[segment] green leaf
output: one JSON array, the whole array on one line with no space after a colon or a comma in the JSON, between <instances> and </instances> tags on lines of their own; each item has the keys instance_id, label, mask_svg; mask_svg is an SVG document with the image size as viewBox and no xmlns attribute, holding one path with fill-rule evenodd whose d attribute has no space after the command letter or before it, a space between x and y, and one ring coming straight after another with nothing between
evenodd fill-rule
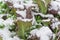
<instances>
[{"instance_id":1,"label":"green leaf","mask_svg":"<svg viewBox=\"0 0 60 40\"><path fill-rule=\"evenodd\" d=\"M52 23L50 21L48 22L42 22L44 26L48 26Z\"/></svg>"},{"instance_id":2,"label":"green leaf","mask_svg":"<svg viewBox=\"0 0 60 40\"><path fill-rule=\"evenodd\" d=\"M8 7L7 4L2 2L0 2L0 14L4 14L8 12L8 9L7 11Z\"/></svg>"},{"instance_id":3,"label":"green leaf","mask_svg":"<svg viewBox=\"0 0 60 40\"><path fill-rule=\"evenodd\" d=\"M35 20L36 18L37 23L41 23L42 19L43 18L39 15L35 15Z\"/></svg>"},{"instance_id":4,"label":"green leaf","mask_svg":"<svg viewBox=\"0 0 60 40\"><path fill-rule=\"evenodd\" d=\"M3 40L1 36L0 35L0 40Z\"/></svg>"},{"instance_id":5,"label":"green leaf","mask_svg":"<svg viewBox=\"0 0 60 40\"><path fill-rule=\"evenodd\" d=\"M4 25L2 24L1 23L0 28L4 28Z\"/></svg>"},{"instance_id":6,"label":"green leaf","mask_svg":"<svg viewBox=\"0 0 60 40\"><path fill-rule=\"evenodd\" d=\"M39 8L39 10L41 13L46 14L48 6L47 6L50 1L51 0L47 1L49 0L45 0L46 2L46 4L43 4L45 3L41 0L35 0Z\"/></svg>"},{"instance_id":7,"label":"green leaf","mask_svg":"<svg viewBox=\"0 0 60 40\"><path fill-rule=\"evenodd\" d=\"M9 10L9 14L10 14L15 17L12 18L16 19L17 18L16 13L16 9L14 8L10 8Z\"/></svg>"},{"instance_id":8,"label":"green leaf","mask_svg":"<svg viewBox=\"0 0 60 40\"><path fill-rule=\"evenodd\" d=\"M16 31L18 36L23 39L25 39L25 32L29 30L30 30L31 25L32 26L31 22L26 21L28 22L24 22L20 20L18 22L17 20L18 31Z\"/></svg>"},{"instance_id":9,"label":"green leaf","mask_svg":"<svg viewBox=\"0 0 60 40\"><path fill-rule=\"evenodd\" d=\"M39 8L39 11L43 13L47 13L45 12L47 11L44 3L40 0L36 0L36 2Z\"/></svg>"},{"instance_id":10,"label":"green leaf","mask_svg":"<svg viewBox=\"0 0 60 40\"><path fill-rule=\"evenodd\" d=\"M58 40L58 38L56 36L54 40Z\"/></svg>"},{"instance_id":11,"label":"green leaf","mask_svg":"<svg viewBox=\"0 0 60 40\"><path fill-rule=\"evenodd\" d=\"M11 31L15 31L16 29L16 25L10 25L9 31L10 30Z\"/></svg>"}]
</instances>

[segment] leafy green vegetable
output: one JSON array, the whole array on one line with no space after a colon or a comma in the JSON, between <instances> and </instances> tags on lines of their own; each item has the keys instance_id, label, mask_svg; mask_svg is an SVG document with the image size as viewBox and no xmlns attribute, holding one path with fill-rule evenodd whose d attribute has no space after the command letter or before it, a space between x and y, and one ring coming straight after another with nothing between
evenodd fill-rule
<instances>
[{"instance_id":1,"label":"leafy green vegetable","mask_svg":"<svg viewBox=\"0 0 60 40\"><path fill-rule=\"evenodd\" d=\"M24 22L20 20L18 22L17 20L18 31L17 30L17 35L21 38L25 40L25 35L26 31L30 30L31 25L32 26L31 22L26 21L28 22Z\"/></svg>"},{"instance_id":2,"label":"leafy green vegetable","mask_svg":"<svg viewBox=\"0 0 60 40\"><path fill-rule=\"evenodd\" d=\"M9 30L11 31L15 31L16 29L16 25L10 25L10 29Z\"/></svg>"},{"instance_id":3,"label":"leafy green vegetable","mask_svg":"<svg viewBox=\"0 0 60 40\"><path fill-rule=\"evenodd\" d=\"M42 19L43 18L39 15L35 15L35 20L36 18L37 23L41 23Z\"/></svg>"},{"instance_id":4,"label":"leafy green vegetable","mask_svg":"<svg viewBox=\"0 0 60 40\"><path fill-rule=\"evenodd\" d=\"M56 34L59 32L58 28L56 28L53 30L55 34ZM57 35L56 35L55 35L55 39L53 40L57 40L58 39Z\"/></svg>"},{"instance_id":5,"label":"leafy green vegetable","mask_svg":"<svg viewBox=\"0 0 60 40\"><path fill-rule=\"evenodd\" d=\"M54 17L58 18L60 21L60 15L59 14L55 14L57 15L54 15Z\"/></svg>"},{"instance_id":6,"label":"leafy green vegetable","mask_svg":"<svg viewBox=\"0 0 60 40\"><path fill-rule=\"evenodd\" d=\"M2 24L1 23L0 28L4 28L4 25Z\"/></svg>"},{"instance_id":7,"label":"leafy green vegetable","mask_svg":"<svg viewBox=\"0 0 60 40\"><path fill-rule=\"evenodd\" d=\"M9 10L9 14L12 14L10 15L15 17L12 18L16 19L17 15L16 17L16 9L14 8L10 8Z\"/></svg>"},{"instance_id":8,"label":"leafy green vegetable","mask_svg":"<svg viewBox=\"0 0 60 40\"><path fill-rule=\"evenodd\" d=\"M52 23L50 21L48 22L42 22L44 26L48 26Z\"/></svg>"},{"instance_id":9,"label":"leafy green vegetable","mask_svg":"<svg viewBox=\"0 0 60 40\"><path fill-rule=\"evenodd\" d=\"M8 5L6 3L0 2L0 14L6 14L8 11Z\"/></svg>"},{"instance_id":10,"label":"leafy green vegetable","mask_svg":"<svg viewBox=\"0 0 60 40\"><path fill-rule=\"evenodd\" d=\"M53 40L58 40L58 38L55 34L55 39Z\"/></svg>"},{"instance_id":11,"label":"leafy green vegetable","mask_svg":"<svg viewBox=\"0 0 60 40\"><path fill-rule=\"evenodd\" d=\"M0 2L0 14L7 14L7 13L11 15L11 17L12 15L15 20L16 18L16 9L14 8L8 8L10 7L6 4L8 3Z\"/></svg>"},{"instance_id":12,"label":"leafy green vegetable","mask_svg":"<svg viewBox=\"0 0 60 40\"><path fill-rule=\"evenodd\" d=\"M42 0L34 0L34 3L36 1L37 4L39 8L39 11L44 14L46 14L48 7L48 2L49 4L50 0L45 0L46 2L45 4Z\"/></svg>"},{"instance_id":13,"label":"leafy green vegetable","mask_svg":"<svg viewBox=\"0 0 60 40\"><path fill-rule=\"evenodd\" d=\"M1 40L3 40L1 36L0 39Z\"/></svg>"}]
</instances>

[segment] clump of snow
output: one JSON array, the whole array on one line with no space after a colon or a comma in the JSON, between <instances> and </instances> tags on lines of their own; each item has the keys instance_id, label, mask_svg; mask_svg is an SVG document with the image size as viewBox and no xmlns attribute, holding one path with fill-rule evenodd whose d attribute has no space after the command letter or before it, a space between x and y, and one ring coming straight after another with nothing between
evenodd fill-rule
<instances>
[{"instance_id":1,"label":"clump of snow","mask_svg":"<svg viewBox=\"0 0 60 40\"><path fill-rule=\"evenodd\" d=\"M30 32L32 36L33 34L33 36L36 35L38 37L40 37L40 40L50 40L50 39L53 35L52 31L47 27L42 27L39 29L35 29Z\"/></svg>"},{"instance_id":2,"label":"clump of snow","mask_svg":"<svg viewBox=\"0 0 60 40\"><path fill-rule=\"evenodd\" d=\"M2 19L0 19L0 23L1 23L5 20Z\"/></svg>"},{"instance_id":3,"label":"clump of snow","mask_svg":"<svg viewBox=\"0 0 60 40\"><path fill-rule=\"evenodd\" d=\"M24 11L16 11L16 13L20 15L25 18L26 18L26 10Z\"/></svg>"},{"instance_id":4,"label":"clump of snow","mask_svg":"<svg viewBox=\"0 0 60 40\"><path fill-rule=\"evenodd\" d=\"M12 31L11 33L7 27L6 27L2 29L0 29L0 35L3 39L4 40L20 40L17 36L13 36L12 38L11 34L12 36Z\"/></svg>"},{"instance_id":5,"label":"clump of snow","mask_svg":"<svg viewBox=\"0 0 60 40\"><path fill-rule=\"evenodd\" d=\"M32 19L22 19L21 17L17 17L17 20L20 20L25 22L29 21L28 22L32 21Z\"/></svg>"},{"instance_id":6,"label":"clump of snow","mask_svg":"<svg viewBox=\"0 0 60 40\"><path fill-rule=\"evenodd\" d=\"M51 7L49 8L56 10L58 10L58 2L54 1L53 1L50 3Z\"/></svg>"},{"instance_id":7,"label":"clump of snow","mask_svg":"<svg viewBox=\"0 0 60 40\"><path fill-rule=\"evenodd\" d=\"M3 28L0 28L0 35L2 37L3 40L20 40L20 38L18 36L14 36L16 33L15 32L10 32L9 28L10 28L10 25L14 25L13 21L14 22L14 20L12 18L7 18L6 20L3 20L2 18L4 15L8 15L8 14L0 14L0 27L1 25L4 25L4 27ZM12 36L13 36L13 37Z\"/></svg>"},{"instance_id":8,"label":"clump of snow","mask_svg":"<svg viewBox=\"0 0 60 40\"><path fill-rule=\"evenodd\" d=\"M58 14L60 14L60 0L54 0L56 1L51 1L50 5L51 5L49 9L49 10L53 10L51 9L58 11Z\"/></svg>"},{"instance_id":9,"label":"clump of snow","mask_svg":"<svg viewBox=\"0 0 60 40\"><path fill-rule=\"evenodd\" d=\"M51 20L52 24L51 25L52 29L58 28L58 25L60 25L60 21L56 18L54 18Z\"/></svg>"},{"instance_id":10,"label":"clump of snow","mask_svg":"<svg viewBox=\"0 0 60 40\"><path fill-rule=\"evenodd\" d=\"M60 15L60 11L59 10L58 15Z\"/></svg>"},{"instance_id":11,"label":"clump of snow","mask_svg":"<svg viewBox=\"0 0 60 40\"><path fill-rule=\"evenodd\" d=\"M4 0L0 0L0 2L4 2Z\"/></svg>"},{"instance_id":12,"label":"clump of snow","mask_svg":"<svg viewBox=\"0 0 60 40\"><path fill-rule=\"evenodd\" d=\"M56 22L51 25L52 27L52 29L58 28L58 25L60 25L60 22Z\"/></svg>"},{"instance_id":13,"label":"clump of snow","mask_svg":"<svg viewBox=\"0 0 60 40\"><path fill-rule=\"evenodd\" d=\"M24 8L24 6L16 3L12 6L15 8L25 9Z\"/></svg>"},{"instance_id":14,"label":"clump of snow","mask_svg":"<svg viewBox=\"0 0 60 40\"><path fill-rule=\"evenodd\" d=\"M52 18L51 21L53 23L60 21L57 19L59 18Z\"/></svg>"},{"instance_id":15,"label":"clump of snow","mask_svg":"<svg viewBox=\"0 0 60 40\"><path fill-rule=\"evenodd\" d=\"M10 27L10 25L14 25L13 21L14 22L14 20L10 18L7 19L5 20L3 20L2 18L0 18L0 25L4 25L4 28L2 28L2 29L0 28L0 35L2 37L3 40L20 40L20 38L18 36L14 36L16 34L15 32L10 32L9 27ZM2 17L3 15L0 16ZM12 36L13 36L13 37Z\"/></svg>"},{"instance_id":16,"label":"clump of snow","mask_svg":"<svg viewBox=\"0 0 60 40\"><path fill-rule=\"evenodd\" d=\"M1 19L0 20L0 26L3 26L4 25L3 22L5 20Z\"/></svg>"},{"instance_id":17,"label":"clump of snow","mask_svg":"<svg viewBox=\"0 0 60 40\"><path fill-rule=\"evenodd\" d=\"M50 19L46 19L44 20L43 18L42 22L48 22L52 20Z\"/></svg>"},{"instance_id":18,"label":"clump of snow","mask_svg":"<svg viewBox=\"0 0 60 40\"><path fill-rule=\"evenodd\" d=\"M16 40L20 40L20 38L16 36L15 35L13 40L15 39Z\"/></svg>"},{"instance_id":19,"label":"clump of snow","mask_svg":"<svg viewBox=\"0 0 60 40\"><path fill-rule=\"evenodd\" d=\"M43 18L46 17L50 18L54 18L55 17L51 14L47 14L45 15L42 13L35 13L32 15L39 15L43 17Z\"/></svg>"},{"instance_id":20,"label":"clump of snow","mask_svg":"<svg viewBox=\"0 0 60 40\"><path fill-rule=\"evenodd\" d=\"M60 2L60 0L56 0L54 1Z\"/></svg>"},{"instance_id":21,"label":"clump of snow","mask_svg":"<svg viewBox=\"0 0 60 40\"><path fill-rule=\"evenodd\" d=\"M3 24L5 24L5 26L12 25L14 25L13 21L14 23L14 20L8 19L6 20L5 20Z\"/></svg>"}]
</instances>

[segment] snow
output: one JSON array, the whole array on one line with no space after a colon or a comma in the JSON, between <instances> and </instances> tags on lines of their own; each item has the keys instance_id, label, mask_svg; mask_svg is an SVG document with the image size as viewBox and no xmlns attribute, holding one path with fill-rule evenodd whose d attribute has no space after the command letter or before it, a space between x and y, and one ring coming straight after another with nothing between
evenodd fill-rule
<instances>
[{"instance_id":1,"label":"snow","mask_svg":"<svg viewBox=\"0 0 60 40\"><path fill-rule=\"evenodd\" d=\"M0 35L2 37L3 40L20 40L20 38L18 36L14 36L16 34L15 32L11 32L9 31L9 27L10 25L14 25L13 21L14 22L15 21L9 18L8 19L4 20L2 18L0 18L0 25L2 25L3 24L4 25L4 28L3 28L2 29L0 28ZM12 37L13 36L13 37Z\"/></svg>"},{"instance_id":2,"label":"snow","mask_svg":"<svg viewBox=\"0 0 60 40\"><path fill-rule=\"evenodd\" d=\"M18 36L14 36L16 34L15 32L11 32L9 30L10 25L14 25L14 23L13 22L15 21L13 19L9 18L5 20L2 19L3 16L6 14L2 14L0 15L0 25L4 25L4 28L2 28L2 29L0 28L0 35L2 37L3 40L20 40L20 38ZM7 13L6 15L8 15ZM13 37L12 37L13 36Z\"/></svg>"},{"instance_id":3,"label":"snow","mask_svg":"<svg viewBox=\"0 0 60 40\"><path fill-rule=\"evenodd\" d=\"M51 27L52 25L52 29L58 28L58 25L60 25L60 21L56 18L54 18L50 21L52 22Z\"/></svg>"},{"instance_id":4,"label":"snow","mask_svg":"<svg viewBox=\"0 0 60 40\"><path fill-rule=\"evenodd\" d=\"M6 26L4 29L0 29L0 35L3 39L4 40L21 40L16 36L15 35L12 39L11 34L12 34Z\"/></svg>"},{"instance_id":5,"label":"snow","mask_svg":"<svg viewBox=\"0 0 60 40\"><path fill-rule=\"evenodd\" d=\"M41 27L40 29L35 29L30 32L30 34L34 36L35 35L38 37L40 37L40 40L50 40L50 39L53 35L52 31L47 27L43 27L45 26Z\"/></svg>"},{"instance_id":6,"label":"snow","mask_svg":"<svg viewBox=\"0 0 60 40\"><path fill-rule=\"evenodd\" d=\"M60 15L60 11L59 10L58 15Z\"/></svg>"},{"instance_id":7,"label":"snow","mask_svg":"<svg viewBox=\"0 0 60 40\"><path fill-rule=\"evenodd\" d=\"M25 22L29 21L28 22L32 21L32 19L22 19L21 17L17 17L17 20L20 20Z\"/></svg>"},{"instance_id":8,"label":"snow","mask_svg":"<svg viewBox=\"0 0 60 40\"><path fill-rule=\"evenodd\" d=\"M58 2L60 2L60 0L55 0Z\"/></svg>"},{"instance_id":9,"label":"snow","mask_svg":"<svg viewBox=\"0 0 60 40\"><path fill-rule=\"evenodd\" d=\"M1 19L0 20L0 26L3 26L3 23L1 23L5 20Z\"/></svg>"},{"instance_id":10,"label":"snow","mask_svg":"<svg viewBox=\"0 0 60 40\"><path fill-rule=\"evenodd\" d=\"M46 17L50 18L54 18L55 17L51 14L47 14L45 15L42 13L35 13L32 15L39 15L43 17L43 18Z\"/></svg>"},{"instance_id":11,"label":"snow","mask_svg":"<svg viewBox=\"0 0 60 40\"><path fill-rule=\"evenodd\" d=\"M52 27L52 29L58 28L58 25L60 25L60 22L56 22L51 25Z\"/></svg>"},{"instance_id":12,"label":"snow","mask_svg":"<svg viewBox=\"0 0 60 40\"><path fill-rule=\"evenodd\" d=\"M58 3L59 2L53 1L49 4L51 4L51 9L58 10Z\"/></svg>"},{"instance_id":13,"label":"snow","mask_svg":"<svg viewBox=\"0 0 60 40\"><path fill-rule=\"evenodd\" d=\"M53 10L51 9L58 11L58 14L60 14L60 0L55 0L57 1L51 1L50 5L51 5L49 9L49 10Z\"/></svg>"},{"instance_id":14,"label":"snow","mask_svg":"<svg viewBox=\"0 0 60 40\"><path fill-rule=\"evenodd\" d=\"M57 35L60 37L60 30Z\"/></svg>"},{"instance_id":15,"label":"snow","mask_svg":"<svg viewBox=\"0 0 60 40\"><path fill-rule=\"evenodd\" d=\"M6 14L0 14L0 18L1 18Z\"/></svg>"},{"instance_id":16,"label":"snow","mask_svg":"<svg viewBox=\"0 0 60 40\"><path fill-rule=\"evenodd\" d=\"M20 4L16 3L12 6L15 8L25 9L24 8L24 6L22 5L18 5Z\"/></svg>"},{"instance_id":17,"label":"snow","mask_svg":"<svg viewBox=\"0 0 60 40\"><path fill-rule=\"evenodd\" d=\"M19 40L21 39L16 36L15 35L13 40L16 39L14 40Z\"/></svg>"},{"instance_id":18,"label":"snow","mask_svg":"<svg viewBox=\"0 0 60 40\"><path fill-rule=\"evenodd\" d=\"M51 21L53 23L51 25L52 26L52 29L58 28L58 25L60 25L60 21L58 20L58 18L56 18L52 14L47 14L46 15L42 13L35 13L35 12L31 12L33 17L34 17L30 19L26 19L26 9L29 8L29 7L34 6L36 11L37 10L38 12L39 9L37 4L33 4L33 1L32 0L29 0L27 1L27 0L0 0L0 3L1 1L7 1L13 4L13 6L14 8L17 8L17 9L20 8L20 9L24 9L24 5L26 8L25 10L20 11L20 10L16 10L17 15L18 14L25 18L23 19L21 17L17 17L17 20L20 20L26 22L29 21L29 22L32 21L32 25L34 25L34 24L37 25L37 22L36 22L34 15L39 15L42 16L43 18L45 17L49 19L43 19L42 21L44 22L48 22ZM14 32L11 32L9 31L10 25L14 25L14 20L12 18L8 18L9 19L3 20L2 17L7 14L0 14L0 25L4 25L4 28L3 29L0 29L0 34L3 39L3 40L22 40L17 35L16 36ZM40 37L40 40L50 40L51 37L53 36L55 38L55 34L53 34L53 32L51 31L51 29L49 29L49 27L46 27L42 25L42 27L38 29L35 29L30 32L31 35L35 36L36 35L37 37ZM59 16L60 15L60 0L55 0L55 1L52 0L50 4L52 5L50 6L49 10L55 9L54 10L58 11ZM45 3L46 3L45 0L42 0ZM26 3L23 2L25 1ZM38 25L40 25L39 23ZM31 37L30 35L29 37ZM11 35L13 35L11 36ZM15 36L14 35L15 35ZM13 36L13 37L12 37Z\"/></svg>"},{"instance_id":19,"label":"snow","mask_svg":"<svg viewBox=\"0 0 60 40\"><path fill-rule=\"evenodd\" d=\"M6 26L11 25L15 25L13 24L14 20L8 19L4 21L4 23Z\"/></svg>"},{"instance_id":20,"label":"snow","mask_svg":"<svg viewBox=\"0 0 60 40\"><path fill-rule=\"evenodd\" d=\"M0 0L0 2L3 2L5 0Z\"/></svg>"},{"instance_id":21,"label":"snow","mask_svg":"<svg viewBox=\"0 0 60 40\"><path fill-rule=\"evenodd\" d=\"M46 19L44 20L43 18L42 22L48 22L52 20L50 19Z\"/></svg>"},{"instance_id":22,"label":"snow","mask_svg":"<svg viewBox=\"0 0 60 40\"><path fill-rule=\"evenodd\" d=\"M22 17L26 18L26 10L22 11L16 11L16 13L21 15Z\"/></svg>"},{"instance_id":23,"label":"snow","mask_svg":"<svg viewBox=\"0 0 60 40\"><path fill-rule=\"evenodd\" d=\"M33 14L32 13L33 16L32 21L32 25L37 24L37 23Z\"/></svg>"},{"instance_id":24,"label":"snow","mask_svg":"<svg viewBox=\"0 0 60 40\"><path fill-rule=\"evenodd\" d=\"M51 21L53 23L60 21L56 18L52 18Z\"/></svg>"}]
</instances>

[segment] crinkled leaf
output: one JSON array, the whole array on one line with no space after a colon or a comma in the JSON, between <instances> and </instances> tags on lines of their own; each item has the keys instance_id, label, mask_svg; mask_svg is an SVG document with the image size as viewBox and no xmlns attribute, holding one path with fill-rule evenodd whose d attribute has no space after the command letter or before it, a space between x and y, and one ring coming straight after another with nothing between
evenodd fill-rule
<instances>
[{"instance_id":1,"label":"crinkled leaf","mask_svg":"<svg viewBox=\"0 0 60 40\"><path fill-rule=\"evenodd\" d=\"M46 2L46 4L43 4L45 3L41 0L35 0L38 5L39 9L39 11L43 13L44 14L46 14L47 10L47 6L50 1L51 0L45 0Z\"/></svg>"},{"instance_id":2,"label":"crinkled leaf","mask_svg":"<svg viewBox=\"0 0 60 40\"><path fill-rule=\"evenodd\" d=\"M18 31L17 30L17 35L21 38L25 39L25 33L28 29L29 31L31 26L32 26L31 22L24 22L20 20L18 22L17 20Z\"/></svg>"},{"instance_id":3,"label":"crinkled leaf","mask_svg":"<svg viewBox=\"0 0 60 40\"><path fill-rule=\"evenodd\" d=\"M1 40L3 40L1 36L0 39Z\"/></svg>"}]
</instances>

